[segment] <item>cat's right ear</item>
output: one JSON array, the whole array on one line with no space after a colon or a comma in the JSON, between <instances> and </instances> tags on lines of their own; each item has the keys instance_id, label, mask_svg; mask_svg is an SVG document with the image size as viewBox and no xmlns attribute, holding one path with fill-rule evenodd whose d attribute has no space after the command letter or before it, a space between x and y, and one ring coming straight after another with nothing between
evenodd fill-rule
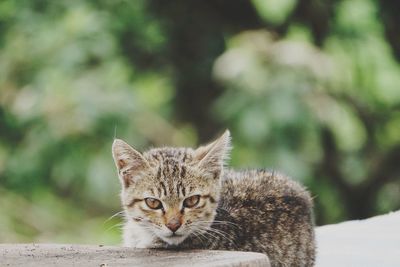
<instances>
[{"instance_id":1,"label":"cat's right ear","mask_svg":"<svg viewBox=\"0 0 400 267\"><path fill-rule=\"evenodd\" d=\"M142 171L149 167L148 162L144 158L141 153L138 152L125 142L119 139L115 139L112 146L112 153L118 172L119 177L124 188L128 188L133 182L135 176L136 176Z\"/></svg>"}]
</instances>

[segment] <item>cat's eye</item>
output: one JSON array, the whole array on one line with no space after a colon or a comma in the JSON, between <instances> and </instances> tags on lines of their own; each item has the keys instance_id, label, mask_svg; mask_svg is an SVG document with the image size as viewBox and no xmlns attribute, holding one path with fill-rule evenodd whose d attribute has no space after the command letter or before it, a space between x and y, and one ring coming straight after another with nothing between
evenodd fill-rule
<instances>
[{"instance_id":1,"label":"cat's eye","mask_svg":"<svg viewBox=\"0 0 400 267\"><path fill-rule=\"evenodd\" d=\"M148 207L152 209L159 209L163 208L161 201L154 198L145 198L145 202Z\"/></svg>"},{"instance_id":2,"label":"cat's eye","mask_svg":"<svg viewBox=\"0 0 400 267\"><path fill-rule=\"evenodd\" d=\"M193 196L186 198L183 202L183 206L188 208L192 208L198 204L200 199L200 195L193 195Z\"/></svg>"}]
</instances>

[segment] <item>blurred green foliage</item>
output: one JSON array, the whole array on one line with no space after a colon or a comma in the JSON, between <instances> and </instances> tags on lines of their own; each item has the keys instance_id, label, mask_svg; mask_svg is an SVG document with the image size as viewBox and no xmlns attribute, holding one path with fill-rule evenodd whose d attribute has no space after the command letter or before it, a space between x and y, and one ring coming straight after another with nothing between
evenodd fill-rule
<instances>
[{"instance_id":1,"label":"blurred green foliage","mask_svg":"<svg viewBox=\"0 0 400 267\"><path fill-rule=\"evenodd\" d=\"M119 242L119 219L111 216L119 211L119 186L111 156L110 147L115 134L141 150L151 145L192 146L209 141L225 128L232 130L234 148L230 165L239 168L267 167L285 172L308 186L315 198L317 224L324 224L349 219L362 218L400 208L400 75L398 43L392 36L398 29L393 26L393 10L399 6L395 0L381 3L371 0L337 1L289 0L241 1L129 1L83 0L59 1L37 0L2 0L0 7L0 242L62 242L115 244Z\"/></svg>"}]
</instances>

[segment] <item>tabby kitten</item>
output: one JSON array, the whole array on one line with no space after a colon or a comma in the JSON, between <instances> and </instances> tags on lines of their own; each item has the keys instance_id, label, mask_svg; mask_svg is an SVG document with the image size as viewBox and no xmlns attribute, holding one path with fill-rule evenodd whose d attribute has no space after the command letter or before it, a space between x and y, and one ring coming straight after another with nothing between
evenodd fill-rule
<instances>
[{"instance_id":1,"label":"tabby kitten","mask_svg":"<svg viewBox=\"0 0 400 267\"><path fill-rule=\"evenodd\" d=\"M313 266L315 257L314 233L312 219L312 201L307 191L297 183L278 173L262 170L235 171L224 168L224 163L230 152L230 134L227 130L219 139L209 145L200 147L195 150L188 148L155 148L141 154L123 141L118 139L114 141L112 150L122 187L121 198L126 220L123 233L124 245L129 247L144 248L189 248L250 251L266 253L273 266Z\"/></svg>"}]
</instances>

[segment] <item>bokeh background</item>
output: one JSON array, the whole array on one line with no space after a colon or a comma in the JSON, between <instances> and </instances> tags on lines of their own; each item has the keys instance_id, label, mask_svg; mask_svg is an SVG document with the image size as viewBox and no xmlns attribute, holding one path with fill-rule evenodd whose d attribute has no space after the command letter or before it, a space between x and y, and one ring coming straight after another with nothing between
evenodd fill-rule
<instances>
[{"instance_id":1,"label":"bokeh background","mask_svg":"<svg viewBox=\"0 0 400 267\"><path fill-rule=\"evenodd\" d=\"M1 0L0 5L0 242L62 242L118 244L121 219L117 216L109 218L119 211L119 185L110 150L115 134L141 150L153 145L194 146L209 141L228 127L232 132L234 148L230 164L237 168L267 167L287 173L307 186L314 196L316 224L320 225L352 219L359 219L400 209L400 2L396 0L233 0L194 1L180 0L69 0L62 1L40 0Z\"/></svg>"}]
</instances>

